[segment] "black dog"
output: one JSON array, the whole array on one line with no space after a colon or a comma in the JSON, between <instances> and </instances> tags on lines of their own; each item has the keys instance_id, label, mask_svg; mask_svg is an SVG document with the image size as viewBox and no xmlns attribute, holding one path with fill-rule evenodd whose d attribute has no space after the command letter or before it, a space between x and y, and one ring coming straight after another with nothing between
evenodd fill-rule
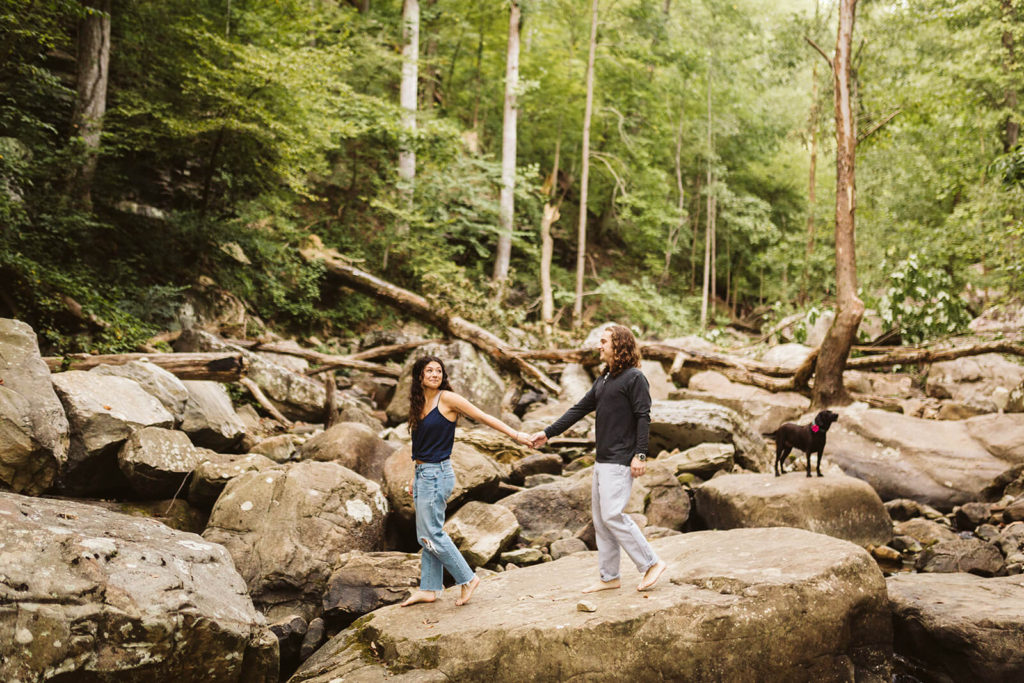
<instances>
[{"instance_id":1,"label":"black dog","mask_svg":"<svg viewBox=\"0 0 1024 683\"><path fill-rule=\"evenodd\" d=\"M794 448L806 453L807 465L807 477L811 476L811 455L817 453L817 476L822 477L820 466L828 429L840 417L835 413L827 410L823 410L817 414L812 425L799 425L792 423L784 423L773 433L766 436L774 437L776 444L775 477L784 472L784 462Z\"/></svg>"}]
</instances>

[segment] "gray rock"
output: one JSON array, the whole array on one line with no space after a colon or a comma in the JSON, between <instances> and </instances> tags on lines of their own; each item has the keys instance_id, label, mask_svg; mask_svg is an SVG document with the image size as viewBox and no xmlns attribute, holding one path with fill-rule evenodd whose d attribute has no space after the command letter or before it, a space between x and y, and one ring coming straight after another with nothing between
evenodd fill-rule
<instances>
[{"instance_id":1,"label":"gray rock","mask_svg":"<svg viewBox=\"0 0 1024 683\"><path fill-rule=\"evenodd\" d=\"M888 594L892 608L895 651L911 666L911 673L923 680L946 681L1024 681L1024 630L1021 626L1021 616L1024 612L1024 577L983 578L969 574L952 574L903 574L887 578Z\"/></svg>"},{"instance_id":2,"label":"gray rock","mask_svg":"<svg viewBox=\"0 0 1024 683\"><path fill-rule=\"evenodd\" d=\"M0 557L0 573L4 582L0 624L0 681L38 681L56 679L55 671L65 680L234 681L275 682L278 674L276 642L247 595L245 585L224 548L195 535L176 531L154 520L118 514L76 501L30 498L0 492L0 536L5 544Z\"/></svg>"},{"instance_id":3,"label":"gray rock","mask_svg":"<svg viewBox=\"0 0 1024 683\"><path fill-rule=\"evenodd\" d=\"M762 363L794 371L804 362L813 349L808 346L797 343L786 343L770 347L764 354L761 359Z\"/></svg>"},{"instance_id":4,"label":"gray rock","mask_svg":"<svg viewBox=\"0 0 1024 683\"><path fill-rule=\"evenodd\" d=\"M928 573L945 573L966 572L984 576L993 576L999 574L1004 566L1004 558L995 546L975 538L960 538L953 540L940 542L925 549L918 557L915 566L918 571Z\"/></svg>"},{"instance_id":5,"label":"gray rock","mask_svg":"<svg viewBox=\"0 0 1024 683\"><path fill-rule=\"evenodd\" d=\"M296 460L332 461L344 466L377 483L383 483L384 463L394 450L389 445L367 426L357 423L342 422L308 440L299 448Z\"/></svg>"},{"instance_id":6,"label":"gray rock","mask_svg":"<svg viewBox=\"0 0 1024 683\"><path fill-rule=\"evenodd\" d=\"M236 454L221 454L205 449L200 449L200 462L194 470L187 494L188 500L197 506L208 510L212 507L230 480L246 472L263 470L273 467L276 463L261 455L252 453L242 455Z\"/></svg>"},{"instance_id":7,"label":"gray rock","mask_svg":"<svg viewBox=\"0 0 1024 683\"><path fill-rule=\"evenodd\" d=\"M297 613L308 620L320 615L322 597L333 560L347 550L383 550L384 524L388 511L388 504L378 485L335 463L307 461L278 466L257 472L247 472L230 480L214 506L204 538L226 546L247 584L254 602L270 619Z\"/></svg>"},{"instance_id":8,"label":"gray rock","mask_svg":"<svg viewBox=\"0 0 1024 683\"><path fill-rule=\"evenodd\" d=\"M676 477L687 472L703 479L709 479L720 471L730 472L734 464L734 454L735 450L732 444L712 443L698 445L681 452L664 452L658 455L655 462L665 464L674 468Z\"/></svg>"},{"instance_id":9,"label":"gray rock","mask_svg":"<svg viewBox=\"0 0 1024 683\"><path fill-rule=\"evenodd\" d=\"M513 512L521 527L520 538L528 543L546 545L562 536L563 529L573 536L586 527L591 522L591 505L592 467L559 481L530 488L502 499L501 504Z\"/></svg>"},{"instance_id":10,"label":"gray rock","mask_svg":"<svg viewBox=\"0 0 1024 683\"><path fill-rule=\"evenodd\" d=\"M555 483L563 479L560 475L540 473L542 474L538 474L528 475L524 480L523 486L526 488L532 488L543 485Z\"/></svg>"},{"instance_id":11,"label":"gray rock","mask_svg":"<svg viewBox=\"0 0 1024 683\"><path fill-rule=\"evenodd\" d=\"M134 432L121 448L118 454L118 464L134 492L142 497L151 499L170 498L178 492L185 479L201 461L200 455L184 432L154 427L146 427Z\"/></svg>"},{"instance_id":12,"label":"gray rock","mask_svg":"<svg viewBox=\"0 0 1024 683\"><path fill-rule=\"evenodd\" d=\"M808 478L797 472L778 477L758 474L740 474L717 477L694 490L697 513L711 529L725 529L741 527L796 527L850 541L862 546L885 545L892 536L891 521L876 493L864 482L848 477Z\"/></svg>"},{"instance_id":13,"label":"gray rock","mask_svg":"<svg viewBox=\"0 0 1024 683\"><path fill-rule=\"evenodd\" d=\"M401 601L418 586L420 575L420 560L418 554L394 552L369 552L351 551L343 554L338 558L328 581L323 597L324 616L347 624L356 618L385 606Z\"/></svg>"},{"instance_id":14,"label":"gray rock","mask_svg":"<svg viewBox=\"0 0 1024 683\"><path fill-rule=\"evenodd\" d=\"M716 371L703 371L695 374L690 380L687 388L673 391L667 398L675 400L697 400L721 405L734 410L746 418L752 430L760 435L773 432L783 423L796 421L809 410L810 400L803 395L793 392L771 392L761 388L732 381Z\"/></svg>"},{"instance_id":15,"label":"gray rock","mask_svg":"<svg viewBox=\"0 0 1024 683\"><path fill-rule=\"evenodd\" d=\"M999 411L999 407L992 397L996 389L1002 389L1009 392L1024 380L1024 366L1008 360L1001 355L993 353L934 363L930 366L925 388L927 394L933 397L951 399L958 403L981 412L991 413Z\"/></svg>"},{"instance_id":16,"label":"gray rock","mask_svg":"<svg viewBox=\"0 0 1024 683\"><path fill-rule=\"evenodd\" d=\"M232 450L245 434L245 426L235 413L229 395L220 383L206 381L189 380L184 382L189 394L184 417L179 428L188 434L194 444L218 451Z\"/></svg>"},{"instance_id":17,"label":"gray rock","mask_svg":"<svg viewBox=\"0 0 1024 683\"><path fill-rule=\"evenodd\" d=\"M318 617L314 619L309 623L308 628L301 645L299 653L299 662L304 661L309 658L324 641L326 633L326 628L324 620Z\"/></svg>"},{"instance_id":18,"label":"gray rock","mask_svg":"<svg viewBox=\"0 0 1024 683\"><path fill-rule=\"evenodd\" d=\"M551 543L550 549L550 553L553 560L557 560L568 555L578 552L584 552L588 550L587 546L581 539L575 538L567 538L563 539L559 539Z\"/></svg>"},{"instance_id":19,"label":"gray rock","mask_svg":"<svg viewBox=\"0 0 1024 683\"><path fill-rule=\"evenodd\" d=\"M593 383L593 379L587 370L580 363L567 363L564 368L560 377L560 383L559 398L564 401L573 404L583 397L591 387Z\"/></svg>"},{"instance_id":20,"label":"gray rock","mask_svg":"<svg viewBox=\"0 0 1024 683\"><path fill-rule=\"evenodd\" d=\"M175 349L179 351L228 351L241 354L247 362L247 376L260 387L271 402L287 417L294 420L317 421L322 419L326 396L326 390L323 384L299 372L294 371L261 355L228 343L211 334L194 329L183 332L175 344Z\"/></svg>"},{"instance_id":21,"label":"gray rock","mask_svg":"<svg viewBox=\"0 0 1024 683\"><path fill-rule=\"evenodd\" d=\"M483 411L496 417L501 416L501 403L505 390L505 383L485 358L481 356L471 344L462 340L443 344L428 344L420 348L417 353L411 354L404 368L393 397L387 409L387 414L392 423L402 422L408 420L409 397L412 367L416 358L428 355L437 356L443 360L453 390L465 397Z\"/></svg>"},{"instance_id":22,"label":"gray rock","mask_svg":"<svg viewBox=\"0 0 1024 683\"><path fill-rule=\"evenodd\" d=\"M941 542L958 540L959 536L947 527L933 521L921 518L915 518L895 524L893 530L894 535L911 537L917 540L922 546L927 547Z\"/></svg>"},{"instance_id":23,"label":"gray rock","mask_svg":"<svg viewBox=\"0 0 1024 683\"><path fill-rule=\"evenodd\" d=\"M544 558L541 550L537 548L529 547L510 550L500 554L500 561L504 563L512 563L520 567L542 562Z\"/></svg>"},{"instance_id":24,"label":"gray rock","mask_svg":"<svg viewBox=\"0 0 1024 683\"><path fill-rule=\"evenodd\" d=\"M661 464L657 461L650 461L643 476L634 479L630 503L626 508L627 512L643 512L649 524L670 529L682 530L688 521L691 506L689 496L678 481L673 467Z\"/></svg>"},{"instance_id":25,"label":"gray rock","mask_svg":"<svg viewBox=\"0 0 1024 683\"><path fill-rule=\"evenodd\" d=\"M119 365L102 365L92 368L89 372L106 375L124 377L137 382L142 389L156 398L173 417L175 424L180 424L184 416L185 407L188 397L188 391L183 383L173 374L151 362L144 360L138 360Z\"/></svg>"},{"instance_id":26,"label":"gray rock","mask_svg":"<svg viewBox=\"0 0 1024 683\"><path fill-rule=\"evenodd\" d=\"M249 453L262 455L277 463L284 463L293 459L300 445L305 441L302 437L292 434L282 434L263 439L250 448Z\"/></svg>"},{"instance_id":27,"label":"gray rock","mask_svg":"<svg viewBox=\"0 0 1024 683\"><path fill-rule=\"evenodd\" d=\"M1024 464L1024 413L998 415L994 414L975 417L966 420L966 426L968 434L990 453L1008 464Z\"/></svg>"},{"instance_id":28,"label":"gray rock","mask_svg":"<svg viewBox=\"0 0 1024 683\"><path fill-rule=\"evenodd\" d=\"M448 510L453 511L468 500L494 500L503 473L494 461L471 446L456 441L451 458L456 480L455 488L448 501ZM400 519L410 522L414 519L413 500L407 489L414 476L414 468L411 456L411 446L405 446L392 454L385 462L384 475L384 490L394 512Z\"/></svg>"},{"instance_id":29,"label":"gray rock","mask_svg":"<svg viewBox=\"0 0 1024 683\"><path fill-rule=\"evenodd\" d=\"M884 502L885 507L891 518L895 521L905 521L912 518L921 517L934 520L942 517L942 513L932 507L916 501L908 499L899 498Z\"/></svg>"},{"instance_id":30,"label":"gray rock","mask_svg":"<svg viewBox=\"0 0 1024 683\"><path fill-rule=\"evenodd\" d=\"M332 639L302 666L290 683L325 683L330 680L376 680L395 670L415 680L557 681L736 680L890 680L892 629L885 582L873 559L862 549L850 543L794 529L778 528L689 533L652 542L669 567L656 588L640 600L635 590L608 591L589 598L599 608L594 614L575 611L580 589L594 582L594 557L584 554L570 555L552 563L495 574L466 606L431 609L432 624L425 628L398 606L385 607ZM623 576L627 586L639 577L629 568ZM379 659L359 656L367 647L379 653ZM643 639L642 652L627 646ZM751 652L771 652L771 656L751 656Z\"/></svg>"},{"instance_id":31,"label":"gray rock","mask_svg":"<svg viewBox=\"0 0 1024 683\"><path fill-rule=\"evenodd\" d=\"M975 502L970 502L958 507L954 509L954 515L956 522L956 528L963 531L972 531L978 526L988 520L990 516L990 505L985 503Z\"/></svg>"},{"instance_id":32,"label":"gray rock","mask_svg":"<svg viewBox=\"0 0 1024 683\"><path fill-rule=\"evenodd\" d=\"M825 458L837 464L847 474L867 481L883 499L908 498L930 505L942 511L950 511L954 506L979 499L982 489L1007 468L1008 463L992 454L972 436L965 422L926 420L880 410L851 407L839 410L840 420L829 430Z\"/></svg>"},{"instance_id":33,"label":"gray rock","mask_svg":"<svg viewBox=\"0 0 1024 683\"><path fill-rule=\"evenodd\" d=\"M685 449L703 443L728 443L734 445L736 462L746 469L761 472L770 470L772 461L764 440L734 411L726 407L699 401L654 401L651 409L650 446L652 453L660 450Z\"/></svg>"},{"instance_id":34,"label":"gray rock","mask_svg":"<svg viewBox=\"0 0 1024 683\"><path fill-rule=\"evenodd\" d=\"M117 451L133 431L145 427L170 428L173 424L173 417L156 398L144 391L135 381L122 377L104 375L81 371L69 371L52 375L53 385L65 408L71 427L71 442L67 464L58 484L60 490L77 495L108 492L119 487L123 482L116 460Z\"/></svg>"},{"instance_id":35,"label":"gray rock","mask_svg":"<svg viewBox=\"0 0 1024 683\"><path fill-rule=\"evenodd\" d=\"M542 473L556 475L561 475L563 465L561 457L556 454L535 452L513 463L509 477L511 484L522 485L528 476Z\"/></svg>"},{"instance_id":36,"label":"gray rock","mask_svg":"<svg viewBox=\"0 0 1024 683\"><path fill-rule=\"evenodd\" d=\"M50 372L40 354L36 337L30 326L18 320L0 318L0 395L0 482L15 491L35 496L49 489L67 461L69 446L69 424L63 408L52 386Z\"/></svg>"},{"instance_id":37,"label":"gray rock","mask_svg":"<svg viewBox=\"0 0 1024 683\"><path fill-rule=\"evenodd\" d=\"M471 567L484 566L512 542L519 530L519 525L514 514L507 508L499 504L489 504L470 500L445 522L444 528Z\"/></svg>"}]
</instances>

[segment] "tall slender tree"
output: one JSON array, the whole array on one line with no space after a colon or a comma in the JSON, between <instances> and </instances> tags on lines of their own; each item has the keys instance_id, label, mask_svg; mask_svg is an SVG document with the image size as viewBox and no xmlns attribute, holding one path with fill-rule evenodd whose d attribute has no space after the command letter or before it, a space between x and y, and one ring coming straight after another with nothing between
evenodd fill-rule
<instances>
[{"instance_id":1,"label":"tall slender tree","mask_svg":"<svg viewBox=\"0 0 1024 683\"><path fill-rule=\"evenodd\" d=\"M518 89L520 44L521 12L519 0L510 0L508 41L506 63L503 126L501 184L499 214L500 230L492 279L500 281L508 278L514 215L514 200L516 161L517 129L517 109L516 94Z\"/></svg>"},{"instance_id":2,"label":"tall slender tree","mask_svg":"<svg viewBox=\"0 0 1024 683\"><path fill-rule=\"evenodd\" d=\"M402 70L400 89L400 105L404 112L403 123L408 137L400 149L398 170L400 181L406 184L406 190L411 201L411 187L415 180L416 166L416 156L412 141L417 128L416 116L417 108L419 36L420 13L418 0L404 0L402 20L403 29Z\"/></svg>"},{"instance_id":3,"label":"tall slender tree","mask_svg":"<svg viewBox=\"0 0 1024 683\"><path fill-rule=\"evenodd\" d=\"M856 131L851 90L851 53L857 0L840 0L836 47L832 63L834 83L837 169L836 186L836 217L835 221L837 314L819 350L816 366L812 405L819 407L846 403L850 400L843 384L843 372L865 308L857 293L857 282L855 248L855 169Z\"/></svg>"},{"instance_id":4,"label":"tall slender tree","mask_svg":"<svg viewBox=\"0 0 1024 683\"><path fill-rule=\"evenodd\" d=\"M73 186L73 193L77 202L85 208L92 208L92 188L97 168L103 122L106 109L111 32L111 0L90 0L85 3L86 11L78 26L77 85L73 121L75 134L83 143L85 155L81 165L76 171Z\"/></svg>"},{"instance_id":5,"label":"tall slender tree","mask_svg":"<svg viewBox=\"0 0 1024 683\"><path fill-rule=\"evenodd\" d=\"M573 313L573 327L579 327L582 323L582 305L586 250L587 206L587 197L589 177L590 132L593 104L594 76L594 67L597 37L598 15L598 0L592 0L591 24L586 81L586 94L583 126L581 160L581 186L579 211L575 298Z\"/></svg>"}]
</instances>

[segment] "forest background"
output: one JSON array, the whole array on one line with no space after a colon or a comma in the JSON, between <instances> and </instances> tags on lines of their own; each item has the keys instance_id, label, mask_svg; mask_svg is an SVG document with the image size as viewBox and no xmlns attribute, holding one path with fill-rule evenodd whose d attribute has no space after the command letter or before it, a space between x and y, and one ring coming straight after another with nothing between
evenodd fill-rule
<instances>
[{"instance_id":1,"label":"forest background","mask_svg":"<svg viewBox=\"0 0 1024 683\"><path fill-rule=\"evenodd\" d=\"M127 351L171 325L186 298L212 288L238 298L257 322L243 333L279 332L323 339L355 335L399 315L331 284L323 264L303 260L297 248L312 234L365 268L501 335L513 327L540 331L540 226L546 202L559 207L551 269L557 328L571 335L591 3L580 0L521 0L517 165L509 279L492 281L498 239L505 72L511 3L479 0L421 0L416 130L409 132L399 102L404 42L400 0L85 0L0 0L0 316L27 320L50 351ZM824 0L600 0L595 48L583 316L590 324L615 318L650 336L698 332L709 206L717 242L712 267L717 298L705 334L712 337L732 319L762 322L799 310L820 311L834 298L835 145L831 74L812 42L831 55L835 41L835 3ZM852 65L857 126L857 258L861 298L912 341L959 332L972 313L962 291L1021 292L1024 281L1024 155L1020 141L1024 0L860 0ZM81 71L91 58L81 31L99 16L109 21L109 71L101 134L94 145L83 132ZM415 182L400 180L397 161L401 150L415 150Z\"/></svg>"}]
</instances>

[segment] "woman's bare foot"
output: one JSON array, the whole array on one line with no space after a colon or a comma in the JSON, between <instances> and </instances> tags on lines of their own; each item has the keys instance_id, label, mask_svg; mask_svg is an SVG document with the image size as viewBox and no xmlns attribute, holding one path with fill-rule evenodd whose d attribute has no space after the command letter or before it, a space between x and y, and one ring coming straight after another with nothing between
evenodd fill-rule
<instances>
[{"instance_id":1,"label":"woman's bare foot","mask_svg":"<svg viewBox=\"0 0 1024 683\"><path fill-rule=\"evenodd\" d=\"M436 599L436 593L432 591L417 590L410 595L406 600L401 603L401 607L407 607L419 603L433 603Z\"/></svg>"},{"instance_id":2,"label":"woman's bare foot","mask_svg":"<svg viewBox=\"0 0 1024 683\"><path fill-rule=\"evenodd\" d=\"M458 606L466 605L471 598L480 581L479 577L475 576L470 582L469 582L461 586L461 597L454 603Z\"/></svg>"},{"instance_id":3,"label":"woman's bare foot","mask_svg":"<svg viewBox=\"0 0 1024 683\"><path fill-rule=\"evenodd\" d=\"M653 587L665 570L667 566L664 562L659 560L647 570L641 582L637 587L637 591L644 591Z\"/></svg>"},{"instance_id":4,"label":"woman's bare foot","mask_svg":"<svg viewBox=\"0 0 1024 683\"><path fill-rule=\"evenodd\" d=\"M603 581L593 584L582 591L584 593L591 593L606 590L620 588L621 583L619 577L606 582Z\"/></svg>"}]
</instances>

